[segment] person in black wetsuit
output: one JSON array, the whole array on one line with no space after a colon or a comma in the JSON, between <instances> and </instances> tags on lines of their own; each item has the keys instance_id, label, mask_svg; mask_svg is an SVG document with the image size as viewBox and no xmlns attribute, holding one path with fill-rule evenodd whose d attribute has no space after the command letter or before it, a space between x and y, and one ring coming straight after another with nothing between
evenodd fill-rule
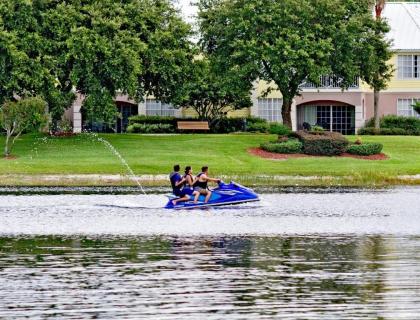
<instances>
[{"instance_id":1,"label":"person in black wetsuit","mask_svg":"<svg viewBox=\"0 0 420 320\"><path fill-rule=\"evenodd\" d=\"M202 172L198 175L197 176L196 180L193 185L194 189L194 193L193 193L195 197L193 202L197 204L200 194L207 196L205 198L204 204L208 202L212 194L212 192L207 188L209 180L211 182L216 182L218 183L222 180L208 177L208 168L209 167L205 166L203 167L202 168Z\"/></svg>"},{"instance_id":2,"label":"person in black wetsuit","mask_svg":"<svg viewBox=\"0 0 420 320\"><path fill-rule=\"evenodd\" d=\"M174 165L173 169L175 170L169 175L169 177L174 195L178 197L181 196L181 189L185 181L185 179L183 179L179 172L180 170L180 166L178 165Z\"/></svg>"},{"instance_id":3,"label":"person in black wetsuit","mask_svg":"<svg viewBox=\"0 0 420 320\"><path fill-rule=\"evenodd\" d=\"M183 183L183 187L181 191L180 192L179 198L172 201L172 204L175 206L178 202L187 201L189 200L191 195L193 195L193 185L195 181L195 179L192 174L192 170L191 166L187 166L185 169L185 174L182 178Z\"/></svg>"}]
</instances>

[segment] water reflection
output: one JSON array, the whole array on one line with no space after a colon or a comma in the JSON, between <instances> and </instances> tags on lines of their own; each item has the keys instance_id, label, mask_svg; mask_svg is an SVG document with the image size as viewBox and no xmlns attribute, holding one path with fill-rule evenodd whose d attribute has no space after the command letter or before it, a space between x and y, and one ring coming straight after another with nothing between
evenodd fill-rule
<instances>
[{"instance_id":1,"label":"water reflection","mask_svg":"<svg viewBox=\"0 0 420 320\"><path fill-rule=\"evenodd\" d=\"M58 318L62 319L103 318L208 319L241 319L245 318L266 319L285 317L292 319L415 319L420 312L420 237L364 236L336 236L230 237L52 237L0 237L0 318Z\"/></svg>"}]
</instances>

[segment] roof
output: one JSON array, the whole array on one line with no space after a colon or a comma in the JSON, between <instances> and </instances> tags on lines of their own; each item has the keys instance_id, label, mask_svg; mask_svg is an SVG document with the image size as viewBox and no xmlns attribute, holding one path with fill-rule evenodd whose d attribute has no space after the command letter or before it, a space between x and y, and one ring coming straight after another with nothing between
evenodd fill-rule
<instances>
[{"instance_id":1,"label":"roof","mask_svg":"<svg viewBox=\"0 0 420 320\"><path fill-rule=\"evenodd\" d=\"M395 50L420 51L420 2L387 2L384 10L382 16L386 18L391 28L388 38L392 40L392 48Z\"/></svg>"}]
</instances>

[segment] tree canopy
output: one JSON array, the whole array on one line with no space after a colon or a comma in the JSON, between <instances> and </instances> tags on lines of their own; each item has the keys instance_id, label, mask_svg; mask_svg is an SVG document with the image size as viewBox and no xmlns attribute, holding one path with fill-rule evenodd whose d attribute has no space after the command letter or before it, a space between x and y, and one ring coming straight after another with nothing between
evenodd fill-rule
<instances>
[{"instance_id":1,"label":"tree canopy","mask_svg":"<svg viewBox=\"0 0 420 320\"><path fill-rule=\"evenodd\" d=\"M238 80L233 72L221 72L216 68L217 64L208 57L200 57L192 62L189 66L188 71L188 75L182 84L175 90L176 94L173 100L174 105L180 107L191 107L196 111L200 119L214 121L223 117L229 111L250 107L252 104L250 97L250 93L252 86L246 82Z\"/></svg>"},{"instance_id":2,"label":"tree canopy","mask_svg":"<svg viewBox=\"0 0 420 320\"><path fill-rule=\"evenodd\" d=\"M291 127L291 106L294 97L300 94L302 83L306 81L319 84L320 76L334 74L340 78L342 89L347 88L361 72L362 65L359 56L367 42L372 41L372 9L370 0L289 0L285 1L269 0L201 0L199 4L199 21L202 38L201 43L206 53L220 57L221 68L237 69L238 77L252 82L258 79L274 82L283 95L282 117L285 124ZM378 63L370 59L369 63Z\"/></svg>"},{"instance_id":3,"label":"tree canopy","mask_svg":"<svg viewBox=\"0 0 420 320\"><path fill-rule=\"evenodd\" d=\"M54 118L60 118L65 108L69 107L75 98L75 92L82 94L85 98L84 108L90 113L108 120L113 120L117 109L111 100L119 93L126 94L137 100L141 100L145 95L150 94L165 102L170 100L173 90L185 76L185 70L183 66L191 61L193 53L189 38L191 34L190 26L183 21L170 0L128 0L124 1L102 0L71 0L67 1L45 0L5 0L0 2L0 99L6 100L29 93L38 93L43 95L47 101Z\"/></svg>"}]
</instances>

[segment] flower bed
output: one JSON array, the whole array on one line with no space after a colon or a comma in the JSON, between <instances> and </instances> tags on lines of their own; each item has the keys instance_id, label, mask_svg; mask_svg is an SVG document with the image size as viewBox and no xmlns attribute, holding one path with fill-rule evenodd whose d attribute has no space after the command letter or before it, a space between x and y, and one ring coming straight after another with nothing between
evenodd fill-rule
<instances>
[{"instance_id":1,"label":"flower bed","mask_svg":"<svg viewBox=\"0 0 420 320\"><path fill-rule=\"evenodd\" d=\"M264 150L260 148L251 148L247 151L252 155L257 156L261 158L273 160L284 160L296 158L309 158L320 157L318 156L302 154L282 154L270 152ZM336 157L343 158L351 158L365 160L387 160L390 158L383 153L372 155L366 156L356 155L348 153L344 153ZM325 157L327 156L322 156Z\"/></svg>"}]
</instances>

